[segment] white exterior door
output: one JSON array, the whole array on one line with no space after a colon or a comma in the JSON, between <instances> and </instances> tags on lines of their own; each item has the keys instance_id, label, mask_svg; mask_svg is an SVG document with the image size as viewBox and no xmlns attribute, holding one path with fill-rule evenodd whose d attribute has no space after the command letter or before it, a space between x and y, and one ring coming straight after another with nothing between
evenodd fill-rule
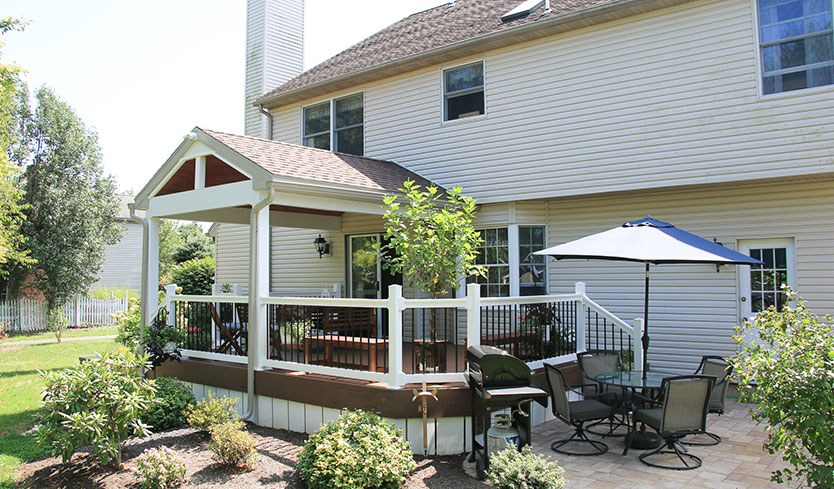
<instances>
[{"instance_id":1,"label":"white exterior door","mask_svg":"<svg viewBox=\"0 0 834 489\"><path fill-rule=\"evenodd\" d=\"M761 239L739 240L739 252L746 254L765 263L760 266L738 266L739 271L740 295L740 321L748 320L752 321L756 314L766 309L771 305L776 305L779 309L784 306L786 295L782 285L786 284L795 290L796 284L796 270L795 247L794 238L780 238L778 239Z\"/></svg>"}]
</instances>

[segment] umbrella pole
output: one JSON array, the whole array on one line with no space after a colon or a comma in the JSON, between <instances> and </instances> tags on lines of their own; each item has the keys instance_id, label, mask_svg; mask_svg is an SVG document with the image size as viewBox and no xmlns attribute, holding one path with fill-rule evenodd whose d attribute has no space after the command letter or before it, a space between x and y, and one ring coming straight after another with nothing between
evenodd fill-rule
<instances>
[{"instance_id":1,"label":"umbrella pole","mask_svg":"<svg viewBox=\"0 0 834 489\"><path fill-rule=\"evenodd\" d=\"M643 379L646 380L648 367L647 356L649 346L648 323L649 295L649 291L650 263L646 262L645 265L645 278L644 301L644 317L643 332L641 340L643 348L643 366L642 364Z\"/></svg>"}]
</instances>

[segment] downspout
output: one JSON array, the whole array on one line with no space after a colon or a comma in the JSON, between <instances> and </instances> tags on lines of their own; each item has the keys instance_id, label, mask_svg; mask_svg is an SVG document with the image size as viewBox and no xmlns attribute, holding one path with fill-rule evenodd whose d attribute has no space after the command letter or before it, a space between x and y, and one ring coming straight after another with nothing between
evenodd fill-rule
<instances>
[{"instance_id":1,"label":"downspout","mask_svg":"<svg viewBox=\"0 0 834 489\"><path fill-rule=\"evenodd\" d=\"M259 298L256 293L257 289L256 273L259 267L257 250L258 236L257 216L260 211L271 204L274 197L274 189L269 187L266 198L252 206L250 214L250 262L248 299L249 297L249 321L247 337L247 388L248 408L242 418L255 422L254 418L257 400L255 393L255 365L257 352L251 347L257 343L256 335L258 330L253 319L257 315L254 311L259 311ZM262 320L258 316L257 321Z\"/></svg>"},{"instance_id":2,"label":"downspout","mask_svg":"<svg viewBox=\"0 0 834 489\"><path fill-rule=\"evenodd\" d=\"M140 295L141 299L140 306L140 312L141 316L140 325L140 341L138 346L140 354L143 348L144 342L145 323L148 312L148 303L147 299L149 291L147 281L145 277L147 273L149 258L149 223L148 219L136 215L135 203L129 203L128 206L130 213L130 218L133 222L137 222L142 226L143 232L142 259L142 278L140 286Z\"/></svg>"},{"instance_id":3,"label":"downspout","mask_svg":"<svg viewBox=\"0 0 834 489\"><path fill-rule=\"evenodd\" d=\"M273 140L273 116L269 110L265 109L263 105L259 105L258 107L261 114L265 115L268 119L267 130L267 135L266 139Z\"/></svg>"}]
</instances>

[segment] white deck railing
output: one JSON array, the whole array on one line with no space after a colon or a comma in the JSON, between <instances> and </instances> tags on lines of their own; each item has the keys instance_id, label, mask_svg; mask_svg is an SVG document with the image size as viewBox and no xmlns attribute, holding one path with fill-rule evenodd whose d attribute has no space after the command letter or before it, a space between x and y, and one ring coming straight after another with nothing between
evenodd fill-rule
<instances>
[{"instance_id":1,"label":"white deck railing","mask_svg":"<svg viewBox=\"0 0 834 489\"><path fill-rule=\"evenodd\" d=\"M451 299L407 299L402 296L402 286L390 286L388 299L365 299L326 297L262 297L259 302L267 308L271 306L322 308L368 308L387 311L387 344L383 372L353 369L295 361L268 358L269 354L261 355L254 363L260 367L283 369L385 383L390 387L397 388L409 383L427 382L453 382L463 380L462 372L436 373L407 373L403 372L405 334L404 325L405 312L411 309L452 309L466 318L460 322L461 329L465 325L465 346L480 345L483 333L482 309L498 306L513 307L527 307L534 304L571 305L575 317L574 350L585 350L590 343L588 312L605 319L607 328L621 331L628 337L635 365L641 365L643 353L640 338L642 331L642 321L638 319L631 326L586 296L584 284L577 283L573 294L501 298L480 298L480 286L473 284L467 285L467 297ZM176 303L248 304L248 297L242 295L218 294L208 296L176 295L174 286L167 286L165 298L155 312L166 309L169 324L174 324L177 312ZM188 357L244 363L248 361L248 356L184 349L183 354ZM576 351L527 362L531 368L541 367L543 363L560 363L574 360ZM266 341L269 330L267 314L260 314L261 324L254 325L257 334ZM230 323L241 325L249 319L240 317L234 307ZM247 352L250 356L255 348L247 348ZM453 346L458 349L458 341L453 341ZM416 333L411 331L412 343Z\"/></svg>"}]
</instances>

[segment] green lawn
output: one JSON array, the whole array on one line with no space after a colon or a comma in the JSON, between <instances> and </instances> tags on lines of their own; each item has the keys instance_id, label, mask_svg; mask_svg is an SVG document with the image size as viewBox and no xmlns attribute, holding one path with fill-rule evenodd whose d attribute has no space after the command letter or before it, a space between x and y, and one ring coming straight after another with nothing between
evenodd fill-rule
<instances>
[{"instance_id":1,"label":"green lawn","mask_svg":"<svg viewBox=\"0 0 834 489\"><path fill-rule=\"evenodd\" d=\"M99 327L71 328L64 331L62 338L73 337L98 336L103 335L114 335L118 333L118 326L103 326ZM34 332L36 333L10 334L7 339L0 340L0 344L17 341L40 339L55 339L54 332Z\"/></svg>"},{"instance_id":2,"label":"green lawn","mask_svg":"<svg viewBox=\"0 0 834 489\"><path fill-rule=\"evenodd\" d=\"M47 454L47 451L37 446L34 437L22 434L33 426L33 416L38 409L43 385L38 375L38 370L50 370L67 368L77 363L77 357L114 350L118 346L113 339L109 339L16 346L11 346L0 349L0 489L13 488L13 471L22 464Z\"/></svg>"}]
</instances>

